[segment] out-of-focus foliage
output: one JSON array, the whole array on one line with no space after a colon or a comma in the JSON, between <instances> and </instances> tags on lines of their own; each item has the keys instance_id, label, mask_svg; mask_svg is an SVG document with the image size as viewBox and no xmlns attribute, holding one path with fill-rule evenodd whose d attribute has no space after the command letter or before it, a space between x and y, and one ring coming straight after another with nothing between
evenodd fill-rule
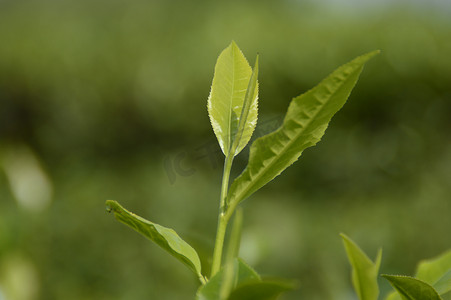
<instances>
[{"instance_id":1,"label":"out-of-focus foliage","mask_svg":"<svg viewBox=\"0 0 451 300\"><path fill-rule=\"evenodd\" d=\"M451 200L451 59L451 28L449 4L433 7L431 3L401 2L367 9L364 5L333 10L325 2L303 1L102 1L2 0L0 9L0 300L65 299L154 299L190 299L197 288L197 279L163 251L105 215L104 201L113 197L131 209L174 229L200 253L203 267L208 268L215 230L222 158L208 120L206 105L214 63L220 50L234 39L249 58L260 52L260 115L254 138L275 129L291 98L309 89L332 70L357 55L379 48L383 52L368 64L346 106L333 121L321 144L304 153L304 160L254 196L255 200L244 204L245 219L241 255L261 273L299 279L301 289L286 295L285 299L351 299L353 295L345 254L337 234L342 231L359 240L363 249L385 249L381 273L413 274L417 260L434 256L451 247ZM237 157L233 175L239 175L246 162L246 149ZM382 296L391 288L381 280Z\"/></svg>"},{"instance_id":2,"label":"out-of-focus foliage","mask_svg":"<svg viewBox=\"0 0 451 300\"><path fill-rule=\"evenodd\" d=\"M418 279L409 276L389 275L381 275L385 278L390 282L397 291L401 294L403 299L411 300L418 299L422 299L439 300L443 300L434 288L427 283Z\"/></svg>"},{"instance_id":3,"label":"out-of-focus foliage","mask_svg":"<svg viewBox=\"0 0 451 300\"><path fill-rule=\"evenodd\" d=\"M415 278L423 282L428 284L444 299L451 299L451 292L451 249L437 257L425 260L418 263L418 266L416 271ZM385 300L401 300L401 296L394 290ZM391 284L396 283L397 280ZM413 286L419 287L414 284Z\"/></svg>"},{"instance_id":4,"label":"out-of-focus foliage","mask_svg":"<svg viewBox=\"0 0 451 300\"><path fill-rule=\"evenodd\" d=\"M357 244L344 234L341 234L349 261L352 267L352 283L359 300L378 300L379 290L378 283L379 269L382 257L382 252L380 249L374 262L359 248Z\"/></svg>"}]
</instances>

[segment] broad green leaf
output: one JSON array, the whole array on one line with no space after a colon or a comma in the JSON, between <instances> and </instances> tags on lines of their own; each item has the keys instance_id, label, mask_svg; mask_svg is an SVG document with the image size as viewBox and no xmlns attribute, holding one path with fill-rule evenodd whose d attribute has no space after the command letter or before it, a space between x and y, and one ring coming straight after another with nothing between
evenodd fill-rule
<instances>
[{"instance_id":1,"label":"broad green leaf","mask_svg":"<svg viewBox=\"0 0 451 300\"><path fill-rule=\"evenodd\" d=\"M228 196L228 203L234 206L252 194L277 176L284 170L298 159L303 150L316 144L322 137L332 117L344 104L357 81L365 63L379 52L375 51L359 57L337 69L313 89L300 96L293 99L289 107L282 125L278 130L256 140L251 146L248 165L241 175L231 185Z\"/></svg>"},{"instance_id":2,"label":"broad green leaf","mask_svg":"<svg viewBox=\"0 0 451 300\"><path fill-rule=\"evenodd\" d=\"M286 281L268 281L265 280L261 281L252 281L244 283L238 286L231 294L227 300L272 300L276 299L281 293L295 289L295 285L293 283Z\"/></svg>"},{"instance_id":3,"label":"broad green leaf","mask_svg":"<svg viewBox=\"0 0 451 300\"><path fill-rule=\"evenodd\" d=\"M117 220L127 225L139 233L143 235L161 247L187 266L197 275L201 282L205 282L205 281L201 273L201 264L197 253L190 245L180 238L176 232L173 229L167 228L149 221L139 216L132 213L125 209L116 201L108 200L106 204L108 212L113 212Z\"/></svg>"},{"instance_id":4,"label":"broad green leaf","mask_svg":"<svg viewBox=\"0 0 451 300\"><path fill-rule=\"evenodd\" d=\"M196 300L221 300L221 289L224 282L225 268L223 267L204 285L200 287L198 291L196 296ZM234 263L234 282L232 288L245 282L250 281L259 281L260 277L253 269L240 259L236 259Z\"/></svg>"},{"instance_id":5,"label":"broad green leaf","mask_svg":"<svg viewBox=\"0 0 451 300\"><path fill-rule=\"evenodd\" d=\"M341 234L350 263L352 267L352 280L354 288L360 300L377 300L379 294L379 290L377 280L382 254L381 250L379 250L376 260L374 264L367 256L350 238L343 234Z\"/></svg>"},{"instance_id":6,"label":"broad green leaf","mask_svg":"<svg viewBox=\"0 0 451 300\"><path fill-rule=\"evenodd\" d=\"M237 133L246 93L252 73L252 69L241 51L233 41L220 55L216 63L213 80L207 106L210 119L213 129L224 155L228 156L230 150L234 139ZM254 92L250 94L252 98L241 138L234 154L238 154L245 146L248 143L255 128L257 120L258 100L258 84L255 84Z\"/></svg>"},{"instance_id":7,"label":"broad green leaf","mask_svg":"<svg viewBox=\"0 0 451 300\"><path fill-rule=\"evenodd\" d=\"M421 261L418 266L416 273L415 278L419 279L431 285L439 294L439 295L443 295L451 291L451 249L443 254L435 258L430 259ZM386 298L386 300L400 300L401 298L396 291L389 294Z\"/></svg>"},{"instance_id":8,"label":"broad green leaf","mask_svg":"<svg viewBox=\"0 0 451 300\"><path fill-rule=\"evenodd\" d=\"M381 275L387 279L390 283L398 292L401 296L403 300L443 300L432 286L425 282L415 278L407 276L385 275Z\"/></svg>"},{"instance_id":9,"label":"broad green leaf","mask_svg":"<svg viewBox=\"0 0 451 300\"><path fill-rule=\"evenodd\" d=\"M416 275L415 277L428 283L434 287L440 295L444 294L451 291L451 249L445 253L435 258L427 260L421 261L418 266Z\"/></svg>"}]
</instances>

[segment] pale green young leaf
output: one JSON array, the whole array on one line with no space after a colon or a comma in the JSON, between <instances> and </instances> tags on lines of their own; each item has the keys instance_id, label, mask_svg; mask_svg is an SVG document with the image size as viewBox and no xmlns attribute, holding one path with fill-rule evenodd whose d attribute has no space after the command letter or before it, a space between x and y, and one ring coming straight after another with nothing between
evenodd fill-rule
<instances>
[{"instance_id":1,"label":"pale green young leaf","mask_svg":"<svg viewBox=\"0 0 451 300\"><path fill-rule=\"evenodd\" d=\"M124 209L118 202L109 199L106 203L108 213L109 212L113 212L117 220L127 225L136 231L157 244L187 266L196 274L201 282L205 282L201 272L201 264L197 253L190 245L180 238L176 232L173 229L167 228L149 221Z\"/></svg>"},{"instance_id":2,"label":"pale green young leaf","mask_svg":"<svg viewBox=\"0 0 451 300\"><path fill-rule=\"evenodd\" d=\"M407 276L385 275L381 275L387 279L390 283L398 292L403 300L443 300L432 286L425 282L415 278Z\"/></svg>"},{"instance_id":3,"label":"pale green young leaf","mask_svg":"<svg viewBox=\"0 0 451 300\"><path fill-rule=\"evenodd\" d=\"M227 268L223 267L204 285L199 288L196 296L196 300L222 300L221 296L221 292L225 279L225 272ZM249 281L259 281L260 277L250 266L240 259L235 259L233 266L233 270L234 278L233 282L232 289L238 285L242 284Z\"/></svg>"},{"instance_id":4,"label":"pale green young leaf","mask_svg":"<svg viewBox=\"0 0 451 300\"><path fill-rule=\"evenodd\" d=\"M437 291L439 295L443 295L451 291L451 250L450 250L435 258L430 259L421 261L418 265L416 273L415 278L419 279L429 284ZM398 293L395 291L386 296L386 300L400 300L401 298Z\"/></svg>"},{"instance_id":5,"label":"pale green young leaf","mask_svg":"<svg viewBox=\"0 0 451 300\"><path fill-rule=\"evenodd\" d=\"M379 52L375 51L361 56L342 66L335 71L314 88L302 95L293 99L289 107L282 125L278 130L256 140L251 146L248 165L241 175L231 185L228 196L228 203L231 203L232 208L280 174L284 170L298 159L303 150L316 144L322 137L332 117L344 104L357 81L365 63Z\"/></svg>"},{"instance_id":6,"label":"pale green young leaf","mask_svg":"<svg viewBox=\"0 0 451 300\"><path fill-rule=\"evenodd\" d=\"M372 262L368 257L350 238L343 234L341 234L350 263L352 267L352 282L355 290L360 300L377 300L379 294L379 290L377 280L382 254L380 249L375 262Z\"/></svg>"},{"instance_id":7,"label":"pale green young leaf","mask_svg":"<svg viewBox=\"0 0 451 300\"><path fill-rule=\"evenodd\" d=\"M255 123L253 119L249 119L249 115L253 109L253 105L257 105L256 99L258 91L258 54L256 60L254 67L247 89L244 102L240 116L237 132L233 140L232 146L229 154L234 156L238 154L248 143L254 129L257 119L255 114Z\"/></svg>"},{"instance_id":8,"label":"pale green young leaf","mask_svg":"<svg viewBox=\"0 0 451 300\"><path fill-rule=\"evenodd\" d=\"M210 119L213 129L224 155L228 156L230 150L234 139L237 133L243 106L250 79L252 75L252 69L241 51L233 41L220 55L216 63L213 80L207 106ZM257 123L258 82L250 95L253 96L251 100L245 124L240 141L236 148L235 155L239 153L249 141Z\"/></svg>"},{"instance_id":9,"label":"pale green young leaf","mask_svg":"<svg viewBox=\"0 0 451 300\"><path fill-rule=\"evenodd\" d=\"M451 249L443 254L435 258L424 260L419 263L415 277L428 283L434 287L440 295L444 294L451 291Z\"/></svg>"}]
</instances>

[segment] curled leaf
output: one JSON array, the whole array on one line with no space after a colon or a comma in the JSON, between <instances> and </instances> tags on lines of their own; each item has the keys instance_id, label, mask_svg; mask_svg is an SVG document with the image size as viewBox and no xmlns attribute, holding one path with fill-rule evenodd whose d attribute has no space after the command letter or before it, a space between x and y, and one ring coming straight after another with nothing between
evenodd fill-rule
<instances>
[{"instance_id":1,"label":"curled leaf","mask_svg":"<svg viewBox=\"0 0 451 300\"><path fill-rule=\"evenodd\" d=\"M201 264L197 253L191 246L178 236L178 235L173 229L167 228L147 220L126 210L117 201L110 200L106 201L107 212L113 212L117 220L125 224L152 241L158 245L191 269L198 277L201 282L205 281L201 273Z\"/></svg>"}]
</instances>

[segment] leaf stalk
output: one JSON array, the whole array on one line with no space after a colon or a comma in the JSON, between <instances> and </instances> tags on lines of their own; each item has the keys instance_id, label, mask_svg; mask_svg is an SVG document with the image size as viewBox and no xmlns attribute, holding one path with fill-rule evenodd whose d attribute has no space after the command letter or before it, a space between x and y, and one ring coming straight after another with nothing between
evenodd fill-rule
<instances>
[{"instance_id":1,"label":"leaf stalk","mask_svg":"<svg viewBox=\"0 0 451 300\"><path fill-rule=\"evenodd\" d=\"M227 194L230 175L232 165L233 161L233 155L228 155L225 160L223 174L221 190L220 203L218 222L216 237L213 255L213 259L211 272L210 277L214 276L219 270L221 265L222 255L223 249L226 230L229 218L225 218L228 211L228 207L226 201Z\"/></svg>"}]
</instances>

